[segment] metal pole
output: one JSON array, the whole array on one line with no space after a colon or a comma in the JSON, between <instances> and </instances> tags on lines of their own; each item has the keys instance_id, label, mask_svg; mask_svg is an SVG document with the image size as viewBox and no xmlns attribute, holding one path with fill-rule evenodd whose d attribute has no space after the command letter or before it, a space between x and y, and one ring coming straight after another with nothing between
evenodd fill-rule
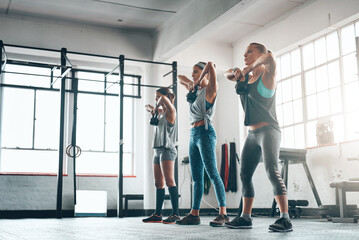
<instances>
[{"instance_id":1,"label":"metal pole","mask_svg":"<svg viewBox=\"0 0 359 240\"><path fill-rule=\"evenodd\" d=\"M2 73L3 64L2 60L3 52L4 45L2 40L0 40L0 71L0 84L2 84L2 83L3 71ZM2 102L3 104L3 98L2 100L3 93L2 95L3 89L3 87L0 87L0 107ZM2 132L2 112L0 109L0 132ZM1 138L0 136L0 164L1 162Z\"/></svg>"},{"instance_id":2,"label":"metal pole","mask_svg":"<svg viewBox=\"0 0 359 240\"><path fill-rule=\"evenodd\" d=\"M177 109L177 63L175 60L172 64L172 79L173 93L175 96L174 105L176 109L176 113L178 114ZM174 172L175 176L175 182L178 187L178 154L177 153L177 160L176 158L175 164L175 168ZM177 127L176 138L176 142L178 142L178 129ZM177 152L178 153L178 145L177 147L176 145L177 151ZM178 117L176 115L176 117L178 121ZM177 125L178 127L178 122Z\"/></svg>"},{"instance_id":3,"label":"metal pole","mask_svg":"<svg viewBox=\"0 0 359 240\"><path fill-rule=\"evenodd\" d=\"M60 123L59 144L59 162L57 180L57 200L56 217L59 219L63 218L62 217L62 206L63 174L64 142L64 127L65 105L65 94L66 80L66 76L63 76L61 80L60 97L61 95L60 106ZM65 58L67 50L66 48L62 48L61 51L61 73L63 74L66 70L66 58Z\"/></svg>"},{"instance_id":4,"label":"metal pole","mask_svg":"<svg viewBox=\"0 0 359 240\"><path fill-rule=\"evenodd\" d=\"M3 51L4 45L2 40L0 40L0 57L1 55L0 64L0 76L2 73L2 69L3 65L2 61Z\"/></svg>"},{"instance_id":5,"label":"metal pole","mask_svg":"<svg viewBox=\"0 0 359 240\"><path fill-rule=\"evenodd\" d=\"M77 201L76 188L77 190L76 173L76 144L77 124L77 106L78 86L78 80L79 79L75 78L75 73L76 72L72 71L72 89L74 93L73 112L73 121L72 138L73 158L73 171L74 191L74 205L76 205Z\"/></svg>"},{"instance_id":6,"label":"metal pole","mask_svg":"<svg viewBox=\"0 0 359 240\"><path fill-rule=\"evenodd\" d=\"M120 147L119 154L120 152L119 159L119 164L118 183L118 213L117 213L119 218L123 218L123 109L124 91L123 86L124 88L124 62L125 58L124 55L120 55L119 60L120 80L120 123L119 144L119 149Z\"/></svg>"}]
</instances>

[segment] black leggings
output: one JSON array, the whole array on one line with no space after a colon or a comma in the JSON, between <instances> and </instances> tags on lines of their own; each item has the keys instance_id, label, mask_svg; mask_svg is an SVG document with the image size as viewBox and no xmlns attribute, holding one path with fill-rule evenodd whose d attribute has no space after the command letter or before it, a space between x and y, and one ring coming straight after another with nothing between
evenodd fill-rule
<instances>
[{"instance_id":1,"label":"black leggings","mask_svg":"<svg viewBox=\"0 0 359 240\"><path fill-rule=\"evenodd\" d=\"M262 156L265 168L265 169L273 187L274 196L287 194L286 186L285 185L278 170L278 164L281 136L281 132L277 129L270 125L268 125L255 130L250 130L244 144L241 156L241 167L240 174L242 185L242 197L253 198L254 196L254 192L252 176Z\"/></svg>"}]
</instances>

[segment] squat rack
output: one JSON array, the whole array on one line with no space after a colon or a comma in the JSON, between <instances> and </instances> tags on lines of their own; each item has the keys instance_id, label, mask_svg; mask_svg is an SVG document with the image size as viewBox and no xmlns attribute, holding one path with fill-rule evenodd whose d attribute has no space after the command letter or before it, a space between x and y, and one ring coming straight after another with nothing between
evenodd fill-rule
<instances>
[{"instance_id":1,"label":"squat rack","mask_svg":"<svg viewBox=\"0 0 359 240\"><path fill-rule=\"evenodd\" d=\"M2 40L0 40L0 51L1 59L4 53L5 59L0 61L0 75L2 76L3 70L7 62L12 62L8 57L5 50L5 47L11 47L60 53L60 65L52 65L42 64L62 69L61 70L61 76L57 79L61 79L60 96L60 123L58 168L57 181L57 191L56 214L56 218L62 218L63 175L64 141L65 113L65 92L74 92L74 104L77 104L77 79L73 76L71 77L73 86L72 91L66 90L66 80L68 79L67 74L72 69L72 65L70 61L67 57L67 54L72 54L79 55L112 59L117 59L120 64L106 75L112 75L118 68L119 72L119 79L116 83L120 85L120 111L119 154L118 192L117 216L121 218L124 216L123 211L123 146L124 142L123 135L123 114L123 102L125 97L134 98L141 98L141 87L157 88L164 87L155 85L141 84L141 76L125 73L125 61L164 65L171 66L173 70L163 75L164 77L172 73L172 84L166 87L171 88L175 96L177 96L177 62L168 63L152 61L127 58L122 54L118 57L94 54L71 51L69 51L65 48L61 48L61 50L35 47L8 44L4 44ZM72 146L75 147L76 143L76 132L77 106L74 106L74 115L72 139ZM137 86L138 90L136 95L130 95L124 94L124 89L125 85ZM76 154L74 154L73 159L74 163L73 167L74 175L74 201L76 205ZM125 77L138 77L138 83L133 84L124 82ZM178 158L175 162L175 182L178 183ZM174 105L177 110L177 98L175 98ZM105 91L112 86L112 85L105 89ZM17 63L21 61L13 61ZM178 141L178 133L177 137L176 141ZM67 66L68 62L70 66Z\"/></svg>"}]
</instances>

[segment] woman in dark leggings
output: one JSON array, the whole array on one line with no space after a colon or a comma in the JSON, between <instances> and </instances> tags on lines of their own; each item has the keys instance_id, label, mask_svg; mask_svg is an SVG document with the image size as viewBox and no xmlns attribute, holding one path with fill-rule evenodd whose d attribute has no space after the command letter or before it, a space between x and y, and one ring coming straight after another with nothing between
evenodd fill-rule
<instances>
[{"instance_id":1,"label":"woman in dark leggings","mask_svg":"<svg viewBox=\"0 0 359 240\"><path fill-rule=\"evenodd\" d=\"M203 177L205 169L214 187L215 192L220 209L219 214L214 220L210 222L210 226L219 227L224 226L224 223L229 221L226 210L226 202L224 185L217 170L216 151L216 133L214 128L211 124L215 109L218 86L214 64L210 62L206 63L200 62L193 67L192 77L193 81L182 75L178 76L181 84L188 90L192 90L198 87L194 101L190 101L190 117L191 127L189 150L189 157L193 182L193 203L191 212L185 217L175 223L183 225L193 225L200 224L199 210L204 188Z\"/></svg>"},{"instance_id":2,"label":"woman in dark leggings","mask_svg":"<svg viewBox=\"0 0 359 240\"><path fill-rule=\"evenodd\" d=\"M157 111L158 117L158 124L154 126L154 137L153 146L154 150L153 165L156 190L156 210L151 216L143 220L143 222L148 223L162 222L168 224L174 224L176 220L180 220L178 205L178 190L174 178L174 165L177 157L176 142L176 110L173 104L175 96L170 91L168 88L164 87L156 90L156 96L157 106L146 105L146 110L154 116ZM161 212L165 196L165 191L164 184L166 183L171 198L172 208L172 214L167 218L162 221L162 216Z\"/></svg>"},{"instance_id":3,"label":"woman in dark leggings","mask_svg":"<svg viewBox=\"0 0 359 240\"><path fill-rule=\"evenodd\" d=\"M229 80L236 81L241 81L236 85L237 91L240 96L245 115L245 119L244 123L249 129L248 135L244 144L241 156L241 165L240 176L242 184L243 209L242 214L225 225L230 228L252 228L251 212L254 199L254 193L252 177L257 166L261 158L263 158L265 169L273 187L273 193L280 209L280 218L268 228L273 231L284 232L292 231L292 225L288 213L288 203L286 187L278 170L278 163L280 147L281 134L276 115L275 104L275 95L276 83L275 79L276 65L273 55L262 44L256 43L252 43L248 46L244 55L244 59L246 66L243 70L237 68L226 71L225 75Z\"/></svg>"}]
</instances>

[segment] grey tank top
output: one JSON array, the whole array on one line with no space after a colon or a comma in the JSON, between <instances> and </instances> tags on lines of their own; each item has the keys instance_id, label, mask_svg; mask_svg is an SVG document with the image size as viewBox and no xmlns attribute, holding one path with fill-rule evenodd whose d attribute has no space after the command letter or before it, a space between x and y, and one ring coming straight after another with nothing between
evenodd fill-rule
<instances>
[{"instance_id":1,"label":"grey tank top","mask_svg":"<svg viewBox=\"0 0 359 240\"><path fill-rule=\"evenodd\" d=\"M177 120L174 124L169 123L167 120L165 115L163 115L163 116L159 118L159 122L157 126L154 127L154 135L153 148L166 148L170 149L175 147L176 145L177 124Z\"/></svg>"},{"instance_id":2,"label":"grey tank top","mask_svg":"<svg viewBox=\"0 0 359 240\"><path fill-rule=\"evenodd\" d=\"M196 100L192 103L190 103L190 123L192 124L199 121L204 120L205 124L205 129L207 130L208 129L208 125L212 123L212 120L215 112L216 102L216 98L212 106L207 110L206 109L206 88L208 87L204 87L204 88L197 91L197 96Z\"/></svg>"}]
</instances>

